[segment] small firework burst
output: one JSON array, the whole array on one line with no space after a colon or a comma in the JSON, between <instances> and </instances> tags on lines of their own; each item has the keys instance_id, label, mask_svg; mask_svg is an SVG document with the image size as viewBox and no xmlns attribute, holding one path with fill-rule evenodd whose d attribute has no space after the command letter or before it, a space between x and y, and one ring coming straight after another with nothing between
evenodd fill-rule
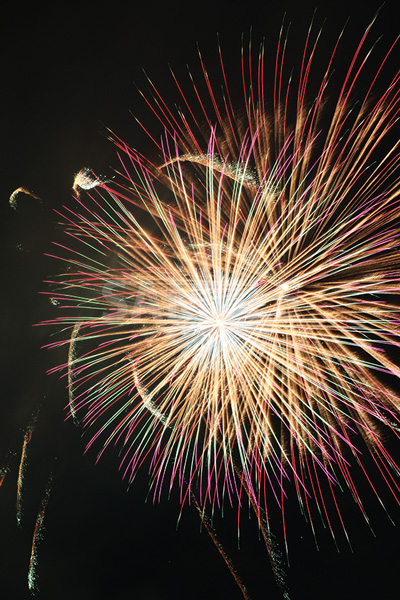
<instances>
[{"instance_id":1,"label":"small firework burst","mask_svg":"<svg viewBox=\"0 0 400 600\"><path fill-rule=\"evenodd\" d=\"M94 188L106 182L105 178L97 177L90 168L85 167L80 170L75 176L73 185L73 189L75 193L79 196L81 190L89 190Z\"/></svg>"}]
</instances>

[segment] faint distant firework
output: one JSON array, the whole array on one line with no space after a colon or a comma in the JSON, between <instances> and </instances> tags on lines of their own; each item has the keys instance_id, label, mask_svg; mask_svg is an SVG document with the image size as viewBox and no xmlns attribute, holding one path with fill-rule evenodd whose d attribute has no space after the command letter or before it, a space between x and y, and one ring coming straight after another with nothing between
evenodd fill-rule
<instances>
[{"instance_id":1,"label":"faint distant firework","mask_svg":"<svg viewBox=\"0 0 400 600\"><path fill-rule=\"evenodd\" d=\"M327 505L334 506L347 537L337 490L346 485L368 523L368 519L355 482L364 476L383 506L366 464L372 462L399 503L398 466L384 443L388 434L399 437L399 397L395 389L400 372L396 357L400 345L399 294L400 194L398 124L400 71L396 71L381 94L381 74L389 68L395 44L387 50L377 71L370 71L369 25L348 64L342 84L336 92L331 82L342 38L341 33L315 87L315 73L322 33L310 27L296 72L288 76L285 67L287 39L281 30L273 75L267 69L263 44L254 52L251 43L241 51L242 106L235 108L220 49L220 82L214 86L201 59L204 81L191 80L191 92L185 93L173 74L183 108L170 109L150 79L150 93L142 95L164 128L159 142L152 138L160 157L156 165L113 135L122 167L114 182L88 177L97 189L63 210L69 244L55 244L67 266L50 293L62 315L52 321L64 330L63 340L49 346L68 345L69 361L54 371L67 368L70 412L90 432L87 446L99 444L99 457L110 444L120 448L122 474L131 482L140 466L146 465L154 498L177 483L183 504L195 492L200 507L220 508L224 501L240 507L248 497L265 532L269 532L269 504L272 496L281 508L285 535L285 501L287 486L294 485L301 510L315 530L315 515L319 515L335 536ZM367 78L368 84L361 96L356 87Z\"/></svg>"}]
</instances>

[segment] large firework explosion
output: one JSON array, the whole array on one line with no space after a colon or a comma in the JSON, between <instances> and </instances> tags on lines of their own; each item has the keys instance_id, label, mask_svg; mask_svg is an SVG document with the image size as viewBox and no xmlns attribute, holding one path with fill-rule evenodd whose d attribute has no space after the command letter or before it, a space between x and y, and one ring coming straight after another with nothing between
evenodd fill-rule
<instances>
[{"instance_id":1,"label":"large firework explosion","mask_svg":"<svg viewBox=\"0 0 400 600\"><path fill-rule=\"evenodd\" d=\"M64 315L55 321L68 335L59 343L69 345L68 368L69 412L88 429L89 443L100 446L99 457L110 444L120 447L122 472L130 482L141 465L149 469L154 498L176 483L180 487L182 504L195 493L201 508L230 502L240 507L247 496L262 522L273 496L283 512L287 487L294 484L301 509L313 525L315 509L330 526L325 493L341 515L336 491L346 485L368 521L353 475L365 476L379 500L379 488L370 479L364 456L369 455L397 500L400 491L396 479L400 471L384 444L389 431L398 437L400 399L390 386L400 374L395 357L400 344L397 296L400 285L398 262L400 199L398 141L391 143L399 112L399 71L394 75L383 94L377 95L380 73L387 65L394 49L389 47L377 72L372 73L363 96L356 96L357 84L367 76L370 56L369 27L348 64L342 86L335 92L331 82L340 36L316 87L310 84L321 36L310 28L296 76L284 76L286 38L281 31L273 74L266 68L263 45L254 53L243 45L241 66L243 97L241 110L234 106L220 51L221 82L214 87L201 60L208 97L204 98L192 79L193 103L182 91L182 109L170 109L152 82L145 99L164 127L160 141L153 140L160 157L156 165L114 136L123 168L108 182L85 170L78 174L74 189L96 189L76 198L76 207L63 210L69 244L58 245L67 267L50 294Z\"/></svg>"}]
</instances>

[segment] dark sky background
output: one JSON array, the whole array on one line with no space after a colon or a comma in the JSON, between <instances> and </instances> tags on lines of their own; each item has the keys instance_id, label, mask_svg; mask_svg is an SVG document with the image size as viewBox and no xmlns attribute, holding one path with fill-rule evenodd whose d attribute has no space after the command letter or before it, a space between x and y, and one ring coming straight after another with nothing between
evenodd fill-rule
<instances>
[{"instance_id":1,"label":"dark sky background","mask_svg":"<svg viewBox=\"0 0 400 600\"><path fill-rule=\"evenodd\" d=\"M106 126L145 153L150 143L131 116L130 110L148 122L156 136L161 134L135 87L145 87L144 68L170 102L171 85L168 62L184 77L187 62L198 73L196 41L209 65L217 60L217 31L229 70L239 70L241 35L252 27L255 41L265 36L267 52L274 52L284 11L292 22L290 39L301 47L314 10L318 4L317 24L327 17L326 36L331 42L350 16L345 46L350 54L380 3L369 9L355 2L274 2L264 1L197 3L122 2L17 4L2 14L1 25L1 142L0 178L2 265L2 383L0 403L0 468L10 465L0 490L0 597L7 599L28 599L27 576L34 523L51 476L52 480L42 536L37 552L38 600L152 600L242 598L241 593L192 507L185 507L178 526L180 508L178 494L164 495L160 504L147 500L147 473L141 472L129 490L117 470L118 456L110 452L95 466L96 451L85 454L81 431L65 419L66 383L45 371L67 359L62 351L47 351L40 348L49 341L49 329L32 325L54 316L55 309L40 292L47 288L42 282L56 271L58 266L44 255L60 231L53 210L70 201L74 174L85 165L106 175L117 165L114 146L104 136ZM391 599L397 596L398 582L400 511L382 484L382 499L398 525L394 527L362 481L359 487L377 535L373 537L348 494L343 494L342 509L355 552L351 552L337 523L339 554L328 532L318 527L319 552L293 498L288 501L288 518L290 563L287 580L294 600L324 600L370 598ZM280 598L255 521L243 513L241 523L241 550L236 549L236 512L227 508L224 518L216 517L215 528L254 600ZM381 37L386 48L399 33L396 2L385 3L370 39ZM24 515L18 528L15 506L19 463L25 430L37 412L36 424L28 450L22 498ZM22 196L16 210L9 207L8 197L19 186L27 187L42 200ZM277 510L275 534L281 540L281 524ZM393 454L400 454L391 440Z\"/></svg>"}]
</instances>

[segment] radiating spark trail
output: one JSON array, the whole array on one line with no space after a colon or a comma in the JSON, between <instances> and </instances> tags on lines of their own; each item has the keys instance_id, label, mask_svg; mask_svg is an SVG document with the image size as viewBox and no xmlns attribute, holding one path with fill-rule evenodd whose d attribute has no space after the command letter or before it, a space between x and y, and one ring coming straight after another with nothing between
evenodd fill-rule
<instances>
[{"instance_id":1,"label":"radiating spark trail","mask_svg":"<svg viewBox=\"0 0 400 600\"><path fill-rule=\"evenodd\" d=\"M80 326L78 323L73 329L70 339L69 353L68 358L68 382L69 404L69 410L75 424L77 424L77 420L76 413L74 406L74 397L73 393L74 377L74 363L76 359L76 339L79 333Z\"/></svg>"},{"instance_id":2,"label":"radiating spark trail","mask_svg":"<svg viewBox=\"0 0 400 600\"><path fill-rule=\"evenodd\" d=\"M27 455L27 446L31 440L32 436L36 423L36 416L28 427L25 433L22 448L21 456L18 473L17 484L16 514L17 524L20 525L22 518L22 492L24 475L26 467Z\"/></svg>"},{"instance_id":3,"label":"radiating spark trail","mask_svg":"<svg viewBox=\"0 0 400 600\"><path fill-rule=\"evenodd\" d=\"M210 519L201 508L196 499L193 493L191 493L191 498L195 505L202 522L213 542L219 552L242 593L244 600L251 600L248 591L236 570L231 559L227 555L218 537L214 527Z\"/></svg>"},{"instance_id":4,"label":"radiating spark trail","mask_svg":"<svg viewBox=\"0 0 400 600\"><path fill-rule=\"evenodd\" d=\"M245 171L238 163L233 162L231 163L217 161L219 160L215 157L212 157L213 161L213 167L215 172L224 173L225 176L237 181L243 181L243 184L257 192L260 184L256 170L252 173L248 167ZM208 165L211 157L206 155L195 155L190 154L184 155L172 159L163 166L164 168L176 162L186 162L206 166Z\"/></svg>"},{"instance_id":5,"label":"radiating spark trail","mask_svg":"<svg viewBox=\"0 0 400 600\"><path fill-rule=\"evenodd\" d=\"M1 470L0 471L0 488L3 483L5 477L8 471L8 469L6 468Z\"/></svg>"},{"instance_id":6,"label":"radiating spark trail","mask_svg":"<svg viewBox=\"0 0 400 600\"><path fill-rule=\"evenodd\" d=\"M0 487L1 487L7 474L9 471L9 467L11 459L8 459L8 460L5 467L2 467L0 470Z\"/></svg>"},{"instance_id":7,"label":"radiating spark trail","mask_svg":"<svg viewBox=\"0 0 400 600\"><path fill-rule=\"evenodd\" d=\"M34 592L38 591L37 582L37 553L38 545L43 536L43 524L46 508L48 503L51 490L52 478L51 476L46 488L44 497L42 501L40 509L37 516L33 534L30 559L27 578L29 591Z\"/></svg>"}]
</instances>

